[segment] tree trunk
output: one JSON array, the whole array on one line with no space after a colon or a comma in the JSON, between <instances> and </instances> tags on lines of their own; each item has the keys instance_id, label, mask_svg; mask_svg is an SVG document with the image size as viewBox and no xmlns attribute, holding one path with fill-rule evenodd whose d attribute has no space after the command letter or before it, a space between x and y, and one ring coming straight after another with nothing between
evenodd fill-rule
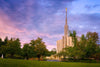
<instances>
[{"instance_id":1,"label":"tree trunk","mask_svg":"<svg viewBox=\"0 0 100 67\"><path fill-rule=\"evenodd\" d=\"M12 58L14 58L14 54L12 52L11 57Z\"/></svg>"},{"instance_id":2,"label":"tree trunk","mask_svg":"<svg viewBox=\"0 0 100 67\"><path fill-rule=\"evenodd\" d=\"M40 62L40 57L42 56L38 55L38 59Z\"/></svg>"}]
</instances>

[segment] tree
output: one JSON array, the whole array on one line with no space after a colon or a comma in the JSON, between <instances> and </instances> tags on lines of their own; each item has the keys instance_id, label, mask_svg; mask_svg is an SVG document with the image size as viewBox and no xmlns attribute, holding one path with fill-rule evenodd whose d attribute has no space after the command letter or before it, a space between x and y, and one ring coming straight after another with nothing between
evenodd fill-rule
<instances>
[{"instance_id":1,"label":"tree","mask_svg":"<svg viewBox=\"0 0 100 67\"><path fill-rule=\"evenodd\" d=\"M11 55L12 59L14 56L14 54L19 54L21 50L20 45L21 47L20 42L20 41L17 37L17 39L12 38L14 39L12 39L8 41L6 47L7 45L7 53Z\"/></svg>"},{"instance_id":2,"label":"tree","mask_svg":"<svg viewBox=\"0 0 100 67\"><path fill-rule=\"evenodd\" d=\"M2 43L2 39L0 37L0 57L2 54L1 49Z\"/></svg>"},{"instance_id":3,"label":"tree","mask_svg":"<svg viewBox=\"0 0 100 67\"><path fill-rule=\"evenodd\" d=\"M0 52L2 56L3 53L4 58L7 53L7 46L6 45L2 45L0 48Z\"/></svg>"},{"instance_id":4,"label":"tree","mask_svg":"<svg viewBox=\"0 0 100 67\"><path fill-rule=\"evenodd\" d=\"M86 36L88 40L91 39L94 43L98 43L97 42L99 38L98 33L94 32L87 32Z\"/></svg>"},{"instance_id":5,"label":"tree","mask_svg":"<svg viewBox=\"0 0 100 67\"><path fill-rule=\"evenodd\" d=\"M100 46L98 45L96 49L96 53L92 55L94 59L99 60L100 60Z\"/></svg>"},{"instance_id":6,"label":"tree","mask_svg":"<svg viewBox=\"0 0 100 67\"><path fill-rule=\"evenodd\" d=\"M50 51L51 55L57 54L56 53L56 48L54 48Z\"/></svg>"},{"instance_id":7,"label":"tree","mask_svg":"<svg viewBox=\"0 0 100 67\"><path fill-rule=\"evenodd\" d=\"M97 42L99 37L98 34L99 33L93 32L87 32L86 36L87 40L87 43L85 48L86 56L87 58L91 58L93 54L94 55L96 52L97 47L98 48Z\"/></svg>"},{"instance_id":8,"label":"tree","mask_svg":"<svg viewBox=\"0 0 100 67\"><path fill-rule=\"evenodd\" d=\"M2 46L3 42L1 38L0 39L0 48Z\"/></svg>"},{"instance_id":9,"label":"tree","mask_svg":"<svg viewBox=\"0 0 100 67\"><path fill-rule=\"evenodd\" d=\"M36 41L34 39L32 40L31 40L30 44L31 46L35 46L36 45Z\"/></svg>"},{"instance_id":10,"label":"tree","mask_svg":"<svg viewBox=\"0 0 100 67\"><path fill-rule=\"evenodd\" d=\"M8 41L8 37L6 36L4 40L4 43L2 44L6 45Z\"/></svg>"},{"instance_id":11,"label":"tree","mask_svg":"<svg viewBox=\"0 0 100 67\"><path fill-rule=\"evenodd\" d=\"M22 51L24 58L28 60L28 59L32 57L32 52L31 54L32 49L30 45L29 47L29 44L24 44L24 46L22 50Z\"/></svg>"},{"instance_id":12,"label":"tree","mask_svg":"<svg viewBox=\"0 0 100 67\"><path fill-rule=\"evenodd\" d=\"M72 31L74 32L70 32L70 37L71 35L74 46L77 46L78 42L76 35L76 31Z\"/></svg>"},{"instance_id":13,"label":"tree","mask_svg":"<svg viewBox=\"0 0 100 67\"><path fill-rule=\"evenodd\" d=\"M8 41L8 37L5 37L4 41L2 41L1 37L0 40L0 54L3 54L4 58L5 57L7 49L6 45Z\"/></svg>"},{"instance_id":14,"label":"tree","mask_svg":"<svg viewBox=\"0 0 100 67\"><path fill-rule=\"evenodd\" d=\"M31 49L32 53L31 51L32 57L36 57L36 53L35 48L36 44L36 40L32 39L34 40L31 40L30 45Z\"/></svg>"},{"instance_id":15,"label":"tree","mask_svg":"<svg viewBox=\"0 0 100 67\"><path fill-rule=\"evenodd\" d=\"M80 39L79 46L82 51L83 51L86 45L86 43L87 41L85 36L83 34Z\"/></svg>"},{"instance_id":16,"label":"tree","mask_svg":"<svg viewBox=\"0 0 100 67\"><path fill-rule=\"evenodd\" d=\"M46 55L48 51L46 48L45 44L42 40L42 39L38 37L36 40L36 41L35 45L36 43L35 48L36 54L39 60L40 60L41 57L46 56Z\"/></svg>"},{"instance_id":17,"label":"tree","mask_svg":"<svg viewBox=\"0 0 100 67\"><path fill-rule=\"evenodd\" d=\"M74 47L76 50L74 51L79 52L78 55L79 60L80 59L84 59L85 57L85 52L86 42L86 38L83 34L82 36L81 34L80 41L78 41L78 46Z\"/></svg>"},{"instance_id":18,"label":"tree","mask_svg":"<svg viewBox=\"0 0 100 67\"><path fill-rule=\"evenodd\" d=\"M96 49L96 43L95 43L90 39L89 39L85 48L86 56L86 58L90 58L94 53L95 55Z\"/></svg>"}]
</instances>

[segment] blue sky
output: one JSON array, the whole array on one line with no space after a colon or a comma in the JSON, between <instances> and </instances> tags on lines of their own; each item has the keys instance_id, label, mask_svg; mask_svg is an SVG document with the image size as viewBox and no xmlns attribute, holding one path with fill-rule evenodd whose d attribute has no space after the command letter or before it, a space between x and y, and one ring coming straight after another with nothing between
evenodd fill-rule
<instances>
[{"instance_id":1,"label":"blue sky","mask_svg":"<svg viewBox=\"0 0 100 67\"><path fill-rule=\"evenodd\" d=\"M94 32L94 31L98 33L100 37L100 4L100 0L0 0L0 37L4 39L5 36L11 37L20 38L21 44L23 45L25 43L29 43L30 41L31 40L36 38L39 37L43 38L43 40L47 46L47 47L50 51L52 48L56 48L56 41L60 39L64 34L65 15L65 8L67 8L68 12L68 20L69 30L71 30L71 31L75 30L77 31L77 35L80 36L81 34L85 34L89 31Z\"/></svg>"}]
</instances>

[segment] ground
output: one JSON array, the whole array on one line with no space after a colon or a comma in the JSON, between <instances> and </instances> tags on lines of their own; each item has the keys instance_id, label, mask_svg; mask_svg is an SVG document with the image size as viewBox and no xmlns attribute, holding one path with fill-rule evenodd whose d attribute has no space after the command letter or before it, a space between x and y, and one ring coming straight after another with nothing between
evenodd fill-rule
<instances>
[{"instance_id":1,"label":"ground","mask_svg":"<svg viewBox=\"0 0 100 67\"><path fill-rule=\"evenodd\" d=\"M100 67L100 63L86 63L72 62L55 62L43 61L39 61L25 60L11 59L0 59L0 67Z\"/></svg>"}]
</instances>

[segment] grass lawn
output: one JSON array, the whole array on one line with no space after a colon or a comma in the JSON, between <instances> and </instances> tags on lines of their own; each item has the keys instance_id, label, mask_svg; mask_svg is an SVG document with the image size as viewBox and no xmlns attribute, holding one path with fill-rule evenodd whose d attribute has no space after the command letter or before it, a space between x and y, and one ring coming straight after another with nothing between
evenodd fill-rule
<instances>
[{"instance_id":1,"label":"grass lawn","mask_svg":"<svg viewBox=\"0 0 100 67\"><path fill-rule=\"evenodd\" d=\"M42 61L38 61L26 60L12 59L0 59L0 67L100 67L100 63L86 63L72 62L54 62Z\"/></svg>"}]
</instances>

